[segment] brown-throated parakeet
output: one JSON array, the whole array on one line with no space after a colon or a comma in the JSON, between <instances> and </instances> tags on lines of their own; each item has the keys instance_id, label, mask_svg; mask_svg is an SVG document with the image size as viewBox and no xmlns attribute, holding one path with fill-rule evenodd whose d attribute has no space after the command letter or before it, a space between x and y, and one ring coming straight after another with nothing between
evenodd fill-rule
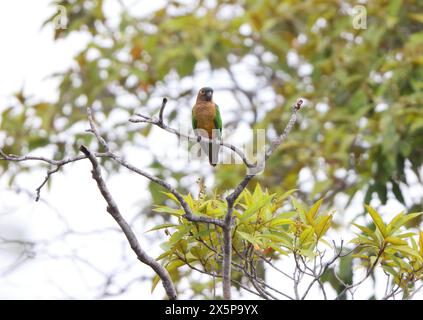
<instances>
[{"instance_id":1,"label":"brown-throated parakeet","mask_svg":"<svg viewBox=\"0 0 423 320\"><path fill-rule=\"evenodd\" d=\"M218 106L212 101L213 95L213 89L209 87L205 87L200 89L194 106L192 110L192 126L197 136L203 136L211 139L216 138L220 139L222 131L222 121ZM218 162L218 156L220 145L216 143L209 143L201 141L200 142L201 147L208 156L209 158L209 163L214 167Z\"/></svg>"}]
</instances>

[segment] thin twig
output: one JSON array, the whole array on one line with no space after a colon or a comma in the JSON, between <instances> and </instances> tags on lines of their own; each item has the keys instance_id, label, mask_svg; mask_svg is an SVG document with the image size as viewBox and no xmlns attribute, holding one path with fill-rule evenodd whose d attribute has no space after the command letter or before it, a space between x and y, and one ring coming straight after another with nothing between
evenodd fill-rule
<instances>
[{"instance_id":1,"label":"thin twig","mask_svg":"<svg viewBox=\"0 0 423 320\"><path fill-rule=\"evenodd\" d=\"M51 175L59 171L59 170L61 166L57 166L55 169L48 170L47 174L44 180L40 186L36 188L36 196L35 201L37 201L38 202L40 198L40 194L41 190L43 187L48 181Z\"/></svg>"},{"instance_id":2,"label":"thin twig","mask_svg":"<svg viewBox=\"0 0 423 320\"><path fill-rule=\"evenodd\" d=\"M91 107L88 106L87 109L87 113L90 126L92 134L93 132L98 141L103 147L106 151L109 151L109 147L105 140L104 139L100 134L95 124L93 116Z\"/></svg>"}]
</instances>

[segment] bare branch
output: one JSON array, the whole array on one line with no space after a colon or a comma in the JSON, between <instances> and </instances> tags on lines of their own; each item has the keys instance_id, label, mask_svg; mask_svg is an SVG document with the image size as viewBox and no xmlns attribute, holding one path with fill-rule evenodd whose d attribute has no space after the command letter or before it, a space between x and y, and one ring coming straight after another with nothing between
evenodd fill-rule
<instances>
[{"instance_id":1,"label":"bare branch","mask_svg":"<svg viewBox=\"0 0 423 320\"><path fill-rule=\"evenodd\" d=\"M320 279L322 276L331 265L341 256L343 248L343 241L341 241L340 248L337 253L336 250L336 246L335 242L333 242L335 253L332 259L326 263L325 263L323 267L320 268L320 272L317 274L312 269L314 279L313 280L309 285L306 290L301 299L302 300L304 300L313 286L315 282L318 282L326 298L326 294L324 290L323 285L320 281Z\"/></svg>"},{"instance_id":2,"label":"bare branch","mask_svg":"<svg viewBox=\"0 0 423 320\"><path fill-rule=\"evenodd\" d=\"M91 107L88 106L87 109L88 118L90 125L91 131L96 137L99 142L103 147L106 151L109 151L109 147L105 140L104 139L100 134L95 124L93 116Z\"/></svg>"},{"instance_id":3,"label":"bare branch","mask_svg":"<svg viewBox=\"0 0 423 320\"><path fill-rule=\"evenodd\" d=\"M36 189L36 196L35 201L39 201L40 198L40 194L41 190L48 181L51 175L59 171L59 170L61 166L58 166L54 169L48 170L47 174L44 180L40 186Z\"/></svg>"},{"instance_id":4,"label":"bare branch","mask_svg":"<svg viewBox=\"0 0 423 320\"><path fill-rule=\"evenodd\" d=\"M288 135L292 129L297 119L297 113L300 109L303 103L303 99L298 99L294 105L292 106L292 110L290 119L282 134L276 138L272 141L270 146L266 153L266 161L273 153L286 139Z\"/></svg>"},{"instance_id":5,"label":"bare branch","mask_svg":"<svg viewBox=\"0 0 423 320\"><path fill-rule=\"evenodd\" d=\"M385 245L381 247L375 260L370 266L367 271L365 275L361 280L354 284L349 285L344 288L341 293L339 293L335 300L339 300L342 295L347 291L352 291L350 290L359 286L364 282L366 281L376 267L385 249Z\"/></svg>"},{"instance_id":6,"label":"bare branch","mask_svg":"<svg viewBox=\"0 0 423 320\"><path fill-rule=\"evenodd\" d=\"M107 210L118 224L121 228L136 255L139 260L152 268L162 280L163 286L170 300L173 300L177 298L177 294L172 281L168 272L164 267L153 258L148 255L141 247L133 231L121 214L118 207L108 189L102 176L100 166L95 155L90 152L83 144L80 149L90 161L93 167L92 174L93 179L97 182L97 185L103 197L108 205Z\"/></svg>"},{"instance_id":7,"label":"bare branch","mask_svg":"<svg viewBox=\"0 0 423 320\"><path fill-rule=\"evenodd\" d=\"M0 160L4 160L14 162L35 161L39 161L47 163L51 165L58 166L62 166L74 162L82 160L88 158L84 155L81 155L60 160L55 160L40 156L29 156L31 155L24 156L20 156L12 154L7 154L0 148ZM94 155L98 158L110 157L110 154L108 152L104 153L99 153L95 152Z\"/></svg>"},{"instance_id":8,"label":"bare branch","mask_svg":"<svg viewBox=\"0 0 423 320\"><path fill-rule=\"evenodd\" d=\"M110 153L110 157L123 166L132 171L147 178L157 184L165 188L177 198L181 205L185 213L184 216L187 220L194 222L199 222L203 223L214 224L222 227L223 223L222 220L208 217L206 216L202 216L194 215L188 204L184 199L180 193L167 182L140 169L130 164L125 160L120 157L114 153Z\"/></svg>"},{"instance_id":9,"label":"bare branch","mask_svg":"<svg viewBox=\"0 0 423 320\"><path fill-rule=\"evenodd\" d=\"M67 164L85 159L87 157L84 155L76 156L71 158L67 158L60 160L55 160L44 157L38 156L19 156L11 154L7 154L0 148L0 160L3 160L13 162L35 161L39 161L47 163L51 165L56 166L56 168L48 170L45 178L38 188L36 188L36 194L35 201L39 201L40 197L41 190L45 185L53 174L59 171L61 167ZM110 157L109 153L93 153L97 157Z\"/></svg>"},{"instance_id":10,"label":"bare branch","mask_svg":"<svg viewBox=\"0 0 423 320\"><path fill-rule=\"evenodd\" d=\"M163 113L167 103L167 98L163 98L162 104L159 114L159 123L163 124Z\"/></svg>"}]
</instances>

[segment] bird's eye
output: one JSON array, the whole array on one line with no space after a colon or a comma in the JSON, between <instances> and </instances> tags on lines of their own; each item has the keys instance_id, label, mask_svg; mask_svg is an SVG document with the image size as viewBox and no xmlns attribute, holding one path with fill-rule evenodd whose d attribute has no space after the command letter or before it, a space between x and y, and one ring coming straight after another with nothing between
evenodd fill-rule
<instances>
[{"instance_id":1,"label":"bird's eye","mask_svg":"<svg viewBox=\"0 0 423 320\"><path fill-rule=\"evenodd\" d=\"M202 90L199 92L203 95L205 92L206 91Z\"/></svg>"}]
</instances>

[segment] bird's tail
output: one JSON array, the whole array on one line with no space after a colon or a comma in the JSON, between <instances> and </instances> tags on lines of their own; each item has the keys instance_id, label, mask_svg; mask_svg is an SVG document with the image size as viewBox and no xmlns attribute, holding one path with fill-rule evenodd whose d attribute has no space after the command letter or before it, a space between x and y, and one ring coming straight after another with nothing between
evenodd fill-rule
<instances>
[{"instance_id":1,"label":"bird's tail","mask_svg":"<svg viewBox=\"0 0 423 320\"><path fill-rule=\"evenodd\" d=\"M214 168L217 165L218 161L218 156L220 145L209 143L208 148L209 150L208 155L210 166L211 164Z\"/></svg>"},{"instance_id":2,"label":"bird's tail","mask_svg":"<svg viewBox=\"0 0 423 320\"><path fill-rule=\"evenodd\" d=\"M218 161L218 155L220 147L220 145L218 144L208 143L201 141L200 140L200 145L203 151L207 154L209 160L210 166L211 164L214 168L217 165Z\"/></svg>"}]
</instances>

